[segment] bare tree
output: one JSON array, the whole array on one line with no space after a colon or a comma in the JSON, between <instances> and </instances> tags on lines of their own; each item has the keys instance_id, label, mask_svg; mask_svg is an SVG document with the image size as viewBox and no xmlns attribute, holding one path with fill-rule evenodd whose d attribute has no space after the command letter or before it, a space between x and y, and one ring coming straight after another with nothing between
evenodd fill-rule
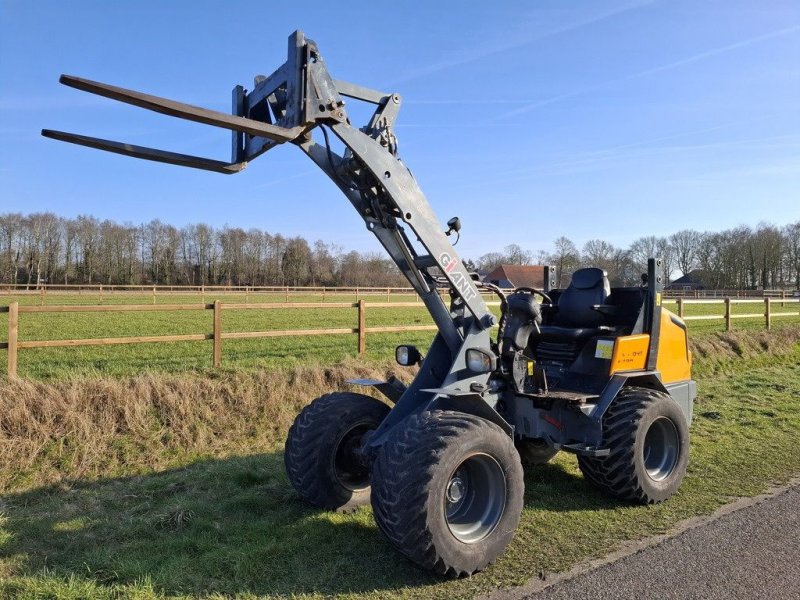
<instances>
[{"instance_id":1,"label":"bare tree","mask_svg":"<svg viewBox=\"0 0 800 600\"><path fill-rule=\"evenodd\" d=\"M5 280L9 282L16 283L17 278L18 260L18 239L20 235L22 227L23 216L18 213L7 213L0 216L0 280Z\"/></svg>"},{"instance_id":2,"label":"bare tree","mask_svg":"<svg viewBox=\"0 0 800 600\"><path fill-rule=\"evenodd\" d=\"M641 272L646 272L648 259L657 256L659 248L659 238L653 235L638 238L630 245L629 250L630 257L637 269Z\"/></svg>"},{"instance_id":3,"label":"bare tree","mask_svg":"<svg viewBox=\"0 0 800 600\"><path fill-rule=\"evenodd\" d=\"M665 284L669 284L672 278L672 274L675 268L675 254L669 238L665 237L661 237L657 240L656 252L651 258L659 258L662 260L663 268L665 275Z\"/></svg>"},{"instance_id":4,"label":"bare tree","mask_svg":"<svg viewBox=\"0 0 800 600\"><path fill-rule=\"evenodd\" d=\"M632 285L638 282L638 275L632 265L629 254L625 250L619 249L604 240L594 239L585 243L581 255L581 267L596 267L607 271L611 286L621 286Z\"/></svg>"},{"instance_id":5,"label":"bare tree","mask_svg":"<svg viewBox=\"0 0 800 600\"><path fill-rule=\"evenodd\" d=\"M581 260L580 254L574 242L563 236L556 239L554 243L554 253L543 256L548 263L556 266L559 277L559 287L565 287L571 279L572 273L580 266Z\"/></svg>"},{"instance_id":6,"label":"bare tree","mask_svg":"<svg viewBox=\"0 0 800 600\"><path fill-rule=\"evenodd\" d=\"M484 273L488 273L494 270L494 269L507 262L505 254L498 252L492 252L483 255L477 260L476 265L478 271Z\"/></svg>"},{"instance_id":7,"label":"bare tree","mask_svg":"<svg viewBox=\"0 0 800 600\"><path fill-rule=\"evenodd\" d=\"M504 249L505 264L526 265L533 263L533 254L524 250L517 244L509 244Z\"/></svg>"},{"instance_id":8,"label":"bare tree","mask_svg":"<svg viewBox=\"0 0 800 600\"><path fill-rule=\"evenodd\" d=\"M675 258L676 264L682 275L687 275L695 268L696 262L696 257L700 240L700 234L695 230L684 229L670 236L670 241L675 253Z\"/></svg>"},{"instance_id":9,"label":"bare tree","mask_svg":"<svg viewBox=\"0 0 800 600\"><path fill-rule=\"evenodd\" d=\"M303 239L298 237L288 240L282 260L281 268L287 285L299 286L307 284L310 278L311 252L307 242Z\"/></svg>"},{"instance_id":10,"label":"bare tree","mask_svg":"<svg viewBox=\"0 0 800 600\"><path fill-rule=\"evenodd\" d=\"M786 269L789 281L794 283L795 289L800 289L800 221L787 225L784 229L786 264Z\"/></svg>"}]
</instances>

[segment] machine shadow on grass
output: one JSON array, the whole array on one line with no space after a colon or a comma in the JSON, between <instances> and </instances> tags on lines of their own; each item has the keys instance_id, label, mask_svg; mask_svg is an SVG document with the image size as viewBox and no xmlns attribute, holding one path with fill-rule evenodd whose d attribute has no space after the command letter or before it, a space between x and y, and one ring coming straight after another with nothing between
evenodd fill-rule
<instances>
[{"instance_id":1,"label":"machine shadow on grass","mask_svg":"<svg viewBox=\"0 0 800 600\"><path fill-rule=\"evenodd\" d=\"M306 593L329 595L441 585L443 581L413 566L390 547L374 526L370 509L363 508L348 516L314 509L300 502L284 477L282 453L270 454L197 461L184 467L157 473L95 481L71 481L0 498L0 511L6 514L5 530L9 534L0 538L0 560L13 562L16 574L34 575L46 566L48 576L89 580L100 586L133 585L148 579L156 590L166 594L265 594L286 595ZM559 462L526 470L526 509L536 511L575 511L613 508L619 505L590 490L581 477L571 473Z\"/></svg>"}]
</instances>

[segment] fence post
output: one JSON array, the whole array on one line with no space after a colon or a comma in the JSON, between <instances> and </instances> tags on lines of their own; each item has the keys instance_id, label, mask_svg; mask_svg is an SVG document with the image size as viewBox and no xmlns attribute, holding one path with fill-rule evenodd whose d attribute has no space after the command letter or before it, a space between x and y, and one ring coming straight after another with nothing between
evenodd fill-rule
<instances>
[{"instance_id":1,"label":"fence post","mask_svg":"<svg viewBox=\"0 0 800 600\"><path fill-rule=\"evenodd\" d=\"M731 299L728 295L725 298L725 317L726 331L731 331Z\"/></svg>"},{"instance_id":2,"label":"fence post","mask_svg":"<svg viewBox=\"0 0 800 600\"><path fill-rule=\"evenodd\" d=\"M680 297L677 299L678 309L678 316L681 318L685 317L684 316L684 308L683 299L684 298Z\"/></svg>"},{"instance_id":3,"label":"fence post","mask_svg":"<svg viewBox=\"0 0 800 600\"><path fill-rule=\"evenodd\" d=\"M152 291L152 304L155 305L156 303L156 288L157 287L153 286Z\"/></svg>"},{"instance_id":4,"label":"fence post","mask_svg":"<svg viewBox=\"0 0 800 600\"><path fill-rule=\"evenodd\" d=\"M771 329L771 298L767 296L764 298L765 304L765 319L766 329L769 330Z\"/></svg>"},{"instance_id":5,"label":"fence post","mask_svg":"<svg viewBox=\"0 0 800 600\"><path fill-rule=\"evenodd\" d=\"M326 290L324 286L322 288L322 302L326 302L325 301Z\"/></svg>"},{"instance_id":6,"label":"fence post","mask_svg":"<svg viewBox=\"0 0 800 600\"><path fill-rule=\"evenodd\" d=\"M17 344L18 340L18 302L12 302L9 306L8 337L8 354L7 373L9 380L17 377L17 367L18 361L17 356L18 352L18 348Z\"/></svg>"},{"instance_id":7,"label":"fence post","mask_svg":"<svg viewBox=\"0 0 800 600\"><path fill-rule=\"evenodd\" d=\"M287 285L285 288L285 302L288 303L289 301L289 290Z\"/></svg>"},{"instance_id":8,"label":"fence post","mask_svg":"<svg viewBox=\"0 0 800 600\"><path fill-rule=\"evenodd\" d=\"M221 366L221 360L222 340L221 336L222 332L221 311L221 304L219 300L215 300L213 306L213 366L217 368Z\"/></svg>"},{"instance_id":9,"label":"fence post","mask_svg":"<svg viewBox=\"0 0 800 600\"><path fill-rule=\"evenodd\" d=\"M43 306L44 304L45 289L46 288L42 287L40 289L40 306Z\"/></svg>"},{"instance_id":10,"label":"fence post","mask_svg":"<svg viewBox=\"0 0 800 600\"><path fill-rule=\"evenodd\" d=\"M390 288L387 287L387 303L391 302L390 301Z\"/></svg>"},{"instance_id":11,"label":"fence post","mask_svg":"<svg viewBox=\"0 0 800 600\"><path fill-rule=\"evenodd\" d=\"M785 290L782 290L781 295L781 308L785 308L785 304L786 292Z\"/></svg>"},{"instance_id":12,"label":"fence post","mask_svg":"<svg viewBox=\"0 0 800 600\"><path fill-rule=\"evenodd\" d=\"M358 301L358 350L359 356L364 356L366 352L366 308L365 301L362 299Z\"/></svg>"},{"instance_id":13,"label":"fence post","mask_svg":"<svg viewBox=\"0 0 800 600\"><path fill-rule=\"evenodd\" d=\"M99 304L102 304L103 300L103 286L101 283L99 286Z\"/></svg>"}]
</instances>

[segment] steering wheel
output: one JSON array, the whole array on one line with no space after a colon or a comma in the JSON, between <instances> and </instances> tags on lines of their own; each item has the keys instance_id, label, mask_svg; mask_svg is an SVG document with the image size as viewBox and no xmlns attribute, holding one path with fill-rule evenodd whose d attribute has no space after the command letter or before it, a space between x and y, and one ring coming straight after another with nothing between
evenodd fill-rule
<instances>
[{"instance_id":1,"label":"steering wheel","mask_svg":"<svg viewBox=\"0 0 800 600\"><path fill-rule=\"evenodd\" d=\"M514 292L520 292L518 291L533 293L531 294L536 294L540 296L550 304L554 304L552 300L547 293L542 290L536 288L528 287L519 287L515 288Z\"/></svg>"}]
</instances>

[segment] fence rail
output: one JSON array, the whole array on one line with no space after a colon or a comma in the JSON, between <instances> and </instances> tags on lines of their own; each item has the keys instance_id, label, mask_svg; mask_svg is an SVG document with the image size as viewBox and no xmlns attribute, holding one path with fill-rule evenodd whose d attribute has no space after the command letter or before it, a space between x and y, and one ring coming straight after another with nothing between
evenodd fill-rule
<instances>
[{"instance_id":1,"label":"fence rail","mask_svg":"<svg viewBox=\"0 0 800 600\"><path fill-rule=\"evenodd\" d=\"M332 302L316 303L304 302L282 303L225 303L221 302L194 304L132 305L99 305L27 306L14 302L7 306L0 306L0 313L8 312L8 341L0 343L0 349L7 349L7 375L12 378L18 375L18 352L24 349L91 346L213 340L212 363L214 367L220 367L222 362L222 340L301 336L357 334L359 356L366 353L367 334L421 331L434 331L438 328L434 325L384 326L366 327L366 314L368 308L424 307L420 302L368 302L362 299L357 302ZM213 310L212 332L195 334L47 340L19 341L19 315L27 313L159 312L184 311L196 311ZM298 329L237 332L224 332L222 326L222 311L258 309L266 310L283 309L295 310L304 309L321 309L352 308L358 310L358 326L353 328ZM490 302L486 304L498 306L500 302Z\"/></svg>"},{"instance_id":2,"label":"fence rail","mask_svg":"<svg viewBox=\"0 0 800 600\"><path fill-rule=\"evenodd\" d=\"M154 288L158 291L165 292L169 291L179 293L187 292L216 291L263 293L281 293L287 290L291 293L320 292L324 290L334 293L339 292L350 292L361 291L365 293L385 293L387 289L393 292L414 293L414 289L409 287L377 286L283 286L221 285L195 285L129 284L16 284L0 283L0 291L10 291L15 292L22 291L37 292L43 289L47 291L65 291L69 292L82 291L95 292L101 289L110 292L136 291L145 292Z\"/></svg>"},{"instance_id":3,"label":"fence rail","mask_svg":"<svg viewBox=\"0 0 800 600\"><path fill-rule=\"evenodd\" d=\"M679 298L694 299L715 299L720 300L727 297L736 298L761 298L770 297L774 299L787 299L796 298L800 295L800 291L791 289L772 289L746 290L724 289L682 290L672 289L664 291L664 297L675 299Z\"/></svg>"},{"instance_id":4,"label":"fence rail","mask_svg":"<svg viewBox=\"0 0 800 600\"><path fill-rule=\"evenodd\" d=\"M129 292L148 293L155 289L157 294L220 293L267 293L314 294L318 293L380 295L389 294L412 295L416 293L412 287L393 286L317 286L202 285L130 284L23 284L0 283L0 292L19 294L58 293L98 293L102 291L106 293ZM777 288L773 289L668 289L664 291L665 297L710 298L784 297L789 298L800 293L800 290L792 288Z\"/></svg>"},{"instance_id":5,"label":"fence rail","mask_svg":"<svg viewBox=\"0 0 800 600\"><path fill-rule=\"evenodd\" d=\"M672 300L665 300L665 302L674 302L677 306L677 313L684 321L701 320L717 320L724 319L726 331L731 331L733 319L745 319L764 318L766 330L771 329L772 319L778 317L800 317L800 311L787 311L775 312L772 308L773 304L780 304L783 309L787 304L800 303L800 298L774 298L766 295L763 299L741 299L728 297L721 299L691 299L679 298ZM685 315L685 305L724 304L724 311L723 315ZM732 306L736 304L760 304L764 306L764 313L732 313Z\"/></svg>"},{"instance_id":6,"label":"fence rail","mask_svg":"<svg viewBox=\"0 0 800 600\"><path fill-rule=\"evenodd\" d=\"M212 363L216 368L222 364L222 341L227 340L298 336L335 335L357 334L357 348L360 356L366 352L367 334L421 331L436 331L436 325L366 326L367 309L413 307L422 307L421 302L370 302L360 299L356 302L223 303L218 300L213 303L144 305L73 305L43 306L21 305L16 301L0 308L0 313L8 313L8 340L0 343L0 349L7 350L7 372L9 377L17 377L19 351L27 349L195 341L213 340ZM200 311L213 311L212 332L193 334L23 341L19 340L19 315L29 313L85 313ZM343 309L344 308L358 309L358 327L229 332L223 331L222 312L232 310L253 310ZM800 303L800 298L773 298L769 296L760 299L747 298L701 299L681 298L664 300L665 304L677 304L677 314L686 321L724 320L726 331L732 330L732 320L763 318L766 329L771 329L773 318L788 317L800 317L799 310L775 312L772 307L778 303L783 309L788 305ZM693 304L721 304L724 308L723 314L685 315L685 306ZM762 304L765 312L733 313L731 307L736 304ZM491 306L498 306L500 302L486 302Z\"/></svg>"},{"instance_id":7,"label":"fence rail","mask_svg":"<svg viewBox=\"0 0 800 600\"><path fill-rule=\"evenodd\" d=\"M34 285L17 284L0 284L0 295L5 294L15 296L31 296L39 298L41 307L45 304L45 298L73 295L82 296L96 296L100 304L113 296L150 296L154 306L158 297L199 295L201 303L205 303L207 295L229 295L244 296L246 303L251 296L262 295L282 296L285 303L289 303L290 298L303 298L316 297L325 302L327 298L334 298L342 296L354 296L356 302L362 298L385 297L387 302L391 302L393 297L419 297L413 288L397 287L339 287L275 286L226 286L220 285L206 286L128 285L51 284ZM494 298L494 293L488 290L478 290L484 298ZM448 289L443 287L438 289L441 296L446 296Z\"/></svg>"}]
</instances>

